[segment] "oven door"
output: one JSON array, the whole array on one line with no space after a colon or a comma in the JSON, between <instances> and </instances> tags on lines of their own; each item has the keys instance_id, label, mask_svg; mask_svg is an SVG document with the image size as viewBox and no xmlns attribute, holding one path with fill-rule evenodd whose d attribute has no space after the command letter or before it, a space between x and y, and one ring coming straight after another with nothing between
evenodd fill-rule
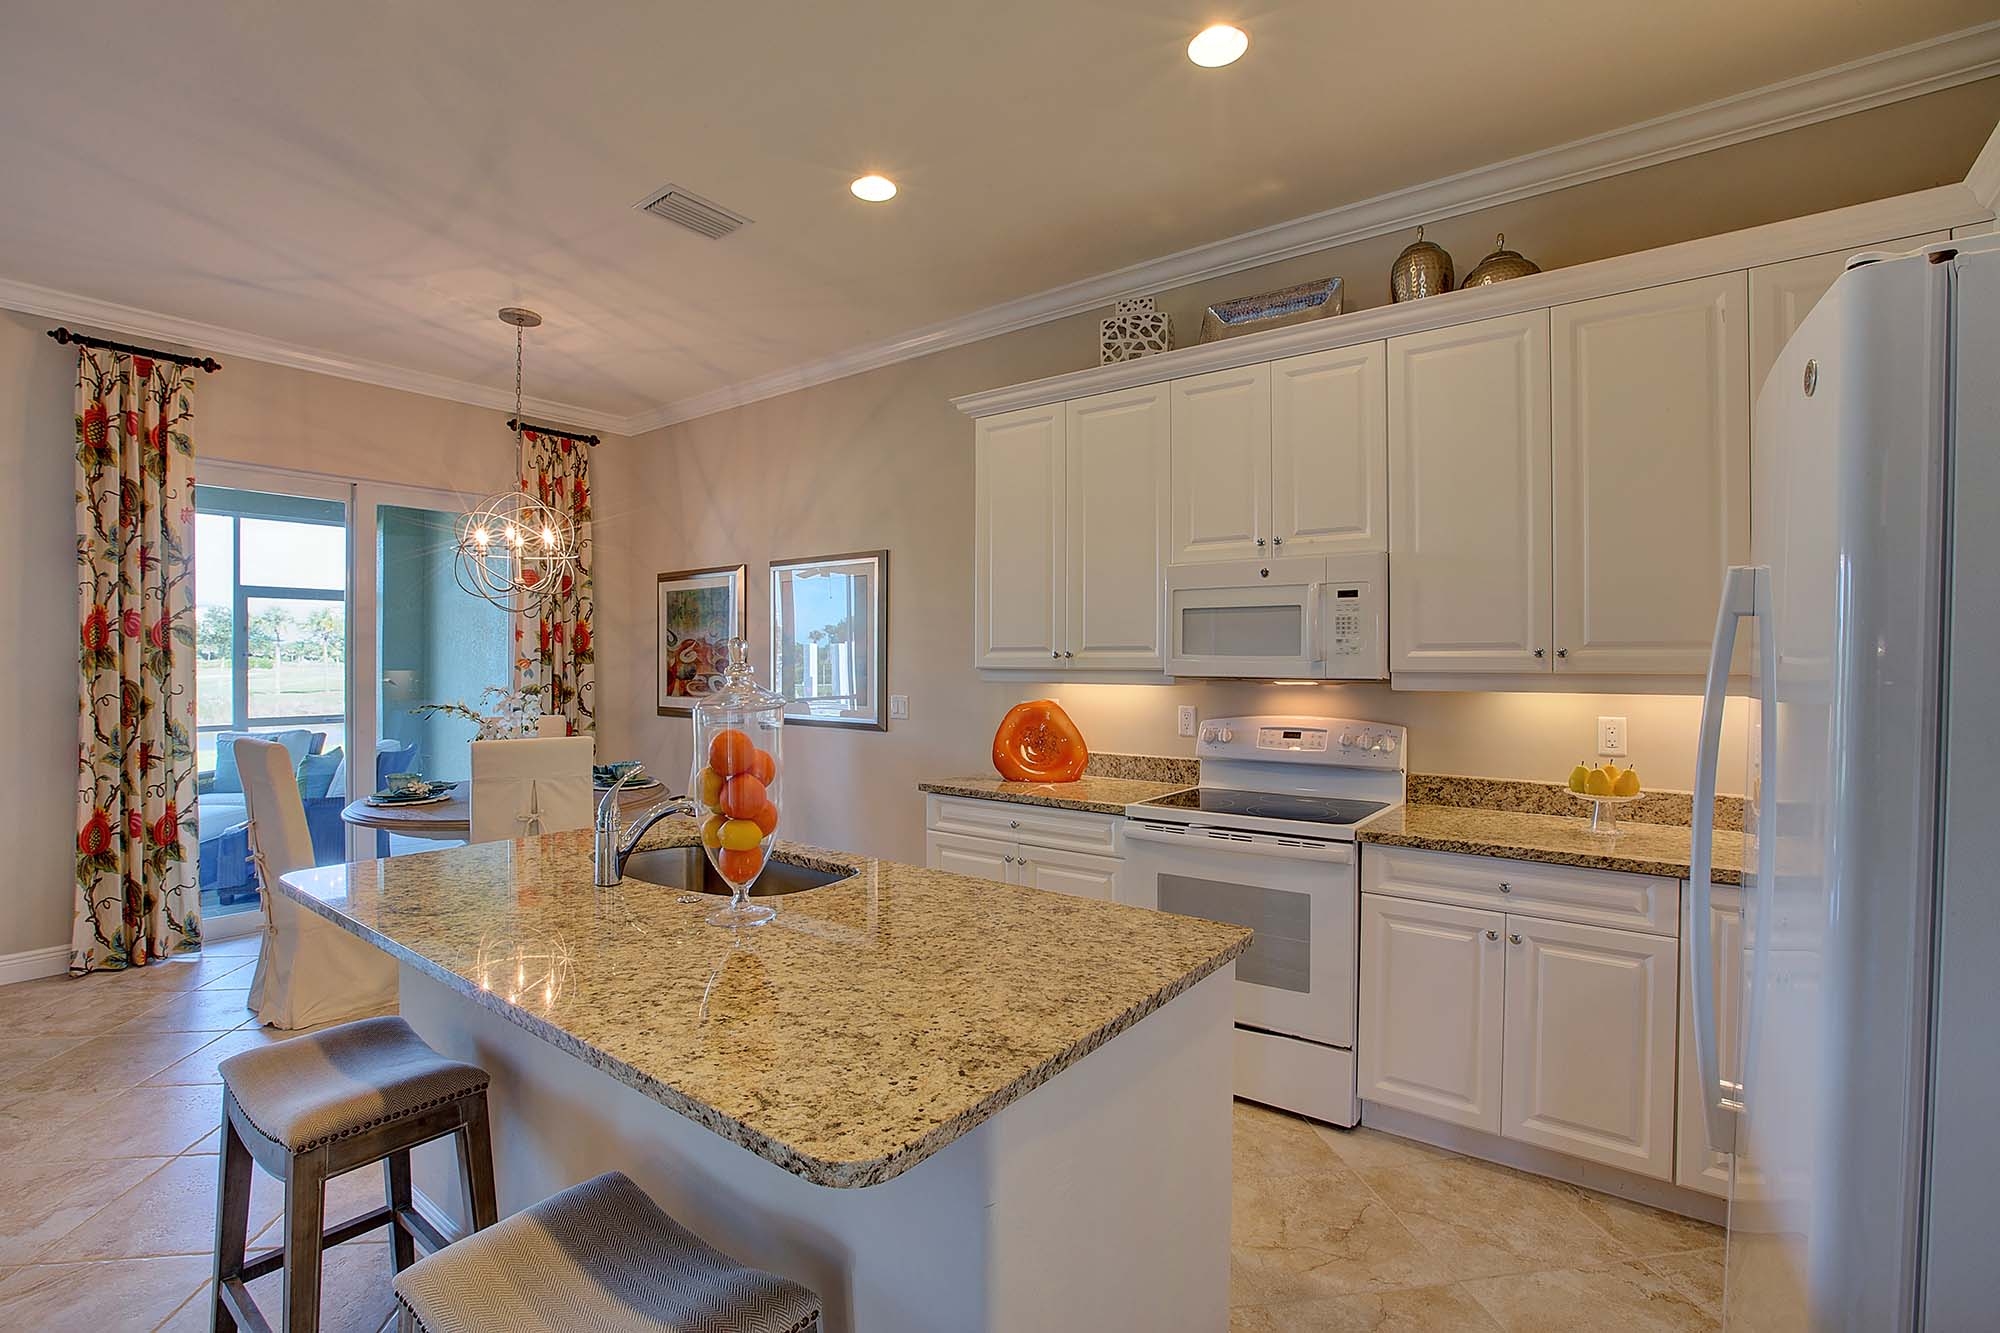
<instances>
[{"instance_id":1,"label":"oven door","mask_svg":"<svg viewBox=\"0 0 2000 1333\"><path fill-rule=\"evenodd\" d=\"M1357 890L1353 844L1204 826L1127 818L1126 863L1120 873L1120 899L1133 904L1250 927L1256 936L1236 964L1237 1024L1343 1048L1353 1046L1356 997Z\"/></svg>"},{"instance_id":2,"label":"oven door","mask_svg":"<svg viewBox=\"0 0 2000 1333\"><path fill-rule=\"evenodd\" d=\"M1326 655L1320 621L1327 569L1325 559L1290 558L1169 568L1167 583L1170 642L1168 674L1187 677L1318 678L1326 674Z\"/></svg>"}]
</instances>

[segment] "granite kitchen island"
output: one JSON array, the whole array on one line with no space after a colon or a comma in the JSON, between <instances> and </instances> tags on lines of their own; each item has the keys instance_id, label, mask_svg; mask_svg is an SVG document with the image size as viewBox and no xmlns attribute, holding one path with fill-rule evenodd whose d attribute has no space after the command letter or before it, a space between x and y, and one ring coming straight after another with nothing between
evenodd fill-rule
<instances>
[{"instance_id":1,"label":"granite kitchen island","mask_svg":"<svg viewBox=\"0 0 2000 1333\"><path fill-rule=\"evenodd\" d=\"M612 889L593 889L588 831L295 872L279 890L401 961L403 1014L438 1049L489 1068L501 1214L606 1169L622 1169L683 1222L740 1259L811 1284L826 1300L826 1330L1219 1329L1228 1321L1232 966L1250 934L1235 927L781 843L777 858L851 876L778 899L774 922L738 933L705 924L716 899L628 878ZM450 1152L437 1144L418 1163L418 1184L434 1207L456 1197ZM693 843L693 825L670 819L647 836L646 848Z\"/></svg>"}]
</instances>

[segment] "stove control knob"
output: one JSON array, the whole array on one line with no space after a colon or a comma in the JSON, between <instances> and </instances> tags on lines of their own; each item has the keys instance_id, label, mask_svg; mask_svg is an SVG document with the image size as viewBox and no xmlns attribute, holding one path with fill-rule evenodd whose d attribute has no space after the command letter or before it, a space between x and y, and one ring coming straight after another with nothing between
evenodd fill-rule
<instances>
[{"instance_id":1,"label":"stove control knob","mask_svg":"<svg viewBox=\"0 0 2000 1333\"><path fill-rule=\"evenodd\" d=\"M1347 732L1343 732L1339 738L1339 743L1342 749L1345 750L1353 748L1357 743L1356 738L1353 733Z\"/></svg>"},{"instance_id":2,"label":"stove control knob","mask_svg":"<svg viewBox=\"0 0 2000 1333\"><path fill-rule=\"evenodd\" d=\"M1212 725L1205 725L1201 728L1200 737L1200 742L1204 744L1214 744L1218 738L1218 728Z\"/></svg>"},{"instance_id":3,"label":"stove control knob","mask_svg":"<svg viewBox=\"0 0 2000 1333\"><path fill-rule=\"evenodd\" d=\"M1221 743L1227 744L1233 741L1235 737L1232 729L1226 726L1222 726L1219 731L1219 739Z\"/></svg>"},{"instance_id":4,"label":"stove control knob","mask_svg":"<svg viewBox=\"0 0 2000 1333\"><path fill-rule=\"evenodd\" d=\"M1394 734L1384 733L1380 739L1380 749L1385 754L1394 754L1398 748L1398 742Z\"/></svg>"}]
</instances>

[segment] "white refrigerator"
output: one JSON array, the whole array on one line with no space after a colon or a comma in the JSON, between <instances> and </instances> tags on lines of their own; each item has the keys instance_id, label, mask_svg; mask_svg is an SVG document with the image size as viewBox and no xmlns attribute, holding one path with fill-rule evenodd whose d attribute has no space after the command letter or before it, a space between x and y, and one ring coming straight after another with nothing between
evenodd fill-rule
<instances>
[{"instance_id":1,"label":"white refrigerator","mask_svg":"<svg viewBox=\"0 0 2000 1333\"><path fill-rule=\"evenodd\" d=\"M1711 1146L1732 1152L1724 1327L1737 1333L1793 1330L2000 1329L2000 237L1852 263L1787 345L1756 400L1752 565L1728 571L1710 668L1697 765L1691 921L1706 922L1714 782L1723 702L1738 627L1754 641L1742 953L1714 958L1707 929L1690 931L1696 1055ZM1720 1078L1713 969L1741 969L1740 1082Z\"/></svg>"}]
</instances>

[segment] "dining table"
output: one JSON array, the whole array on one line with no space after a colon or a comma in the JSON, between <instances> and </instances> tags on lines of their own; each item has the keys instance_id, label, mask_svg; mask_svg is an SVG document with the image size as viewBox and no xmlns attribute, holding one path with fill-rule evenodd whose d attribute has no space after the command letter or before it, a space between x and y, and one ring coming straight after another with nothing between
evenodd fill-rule
<instances>
[{"instance_id":1,"label":"dining table","mask_svg":"<svg viewBox=\"0 0 2000 1333\"><path fill-rule=\"evenodd\" d=\"M410 838L461 842L469 838L471 823L470 781L460 781L442 801L396 805L371 805L365 797L348 803L340 814L345 823ZM669 797L665 786L657 784L636 789L629 785L619 793L620 815L636 814Z\"/></svg>"}]
</instances>

